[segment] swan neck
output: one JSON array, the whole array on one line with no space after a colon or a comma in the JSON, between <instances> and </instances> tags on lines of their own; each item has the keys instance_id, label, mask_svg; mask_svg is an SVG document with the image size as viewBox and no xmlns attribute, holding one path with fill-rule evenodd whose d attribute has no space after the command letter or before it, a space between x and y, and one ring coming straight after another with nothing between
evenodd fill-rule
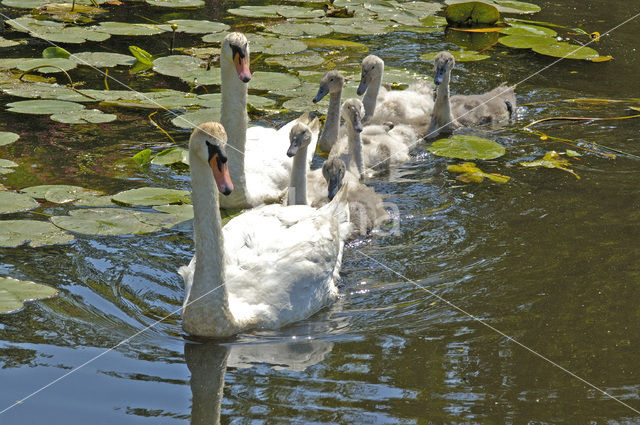
<instances>
[{"instance_id":1,"label":"swan neck","mask_svg":"<svg viewBox=\"0 0 640 425\"><path fill-rule=\"evenodd\" d=\"M248 85L238 78L235 66L225 55L221 55L220 61L221 73L221 92L222 96L221 107L221 123L224 127L227 134L227 150L230 176L234 186L234 191L228 196L229 200L246 200L247 194L245 167L245 155L246 135L248 123L247 106L247 95Z\"/></svg>"},{"instance_id":2,"label":"swan neck","mask_svg":"<svg viewBox=\"0 0 640 425\"><path fill-rule=\"evenodd\" d=\"M330 93L329 105L326 120L320 136L318 140L318 144L323 151L328 152L330 151L332 146L337 142L340 122L341 89L340 91L334 93Z\"/></svg>"},{"instance_id":3,"label":"swan neck","mask_svg":"<svg viewBox=\"0 0 640 425\"><path fill-rule=\"evenodd\" d=\"M183 327L189 334L205 336L216 336L227 334L233 334L236 327L235 322L230 312L227 289L225 285L225 257L217 188L214 183L213 174L209 166L190 153L190 168L192 184L192 199L194 211L194 237L196 258L192 284L187 289L183 311Z\"/></svg>"},{"instance_id":4,"label":"swan neck","mask_svg":"<svg viewBox=\"0 0 640 425\"><path fill-rule=\"evenodd\" d=\"M377 99L380 89L382 82L382 72L374 77L367 88L362 100L365 109L365 113L363 121L367 121L369 119L374 115L376 106Z\"/></svg>"},{"instance_id":5,"label":"swan neck","mask_svg":"<svg viewBox=\"0 0 640 425\"><path fill-rule=\"evenodd\" d=\"M293 159L289 191L288 192L288 205L308 205L307 200L307 180L306 176L308 163L307 158L308 145L299 149Z\"/></svg>"},{"instance_id":6,"label":"swan neck","mask_svg":"<svg viewBox=\"0 0 640 425\"><path fill-rule=\"evenodd\" d=\"M363 157L361 136L360 132L356 132L351 124L347 124L348 132L349 163L347 166L350 171L355 164L358 176L363 177L364 175Z\"/></svg>"},{"instance_id":7,"label":"swan neck","mask_svg":"<svg viewBox=\"0 0 640 425\"><path fill-rule=\"evenodd\" d=\"M438 127L439 126L447 125L453 121L453 117L451 112L450 99L450 91L449 87L450 79L450 71L447 71L444 76L442 83L438 86L434 108L434 115L436 118Z\"/></svg>"}]
</instances>

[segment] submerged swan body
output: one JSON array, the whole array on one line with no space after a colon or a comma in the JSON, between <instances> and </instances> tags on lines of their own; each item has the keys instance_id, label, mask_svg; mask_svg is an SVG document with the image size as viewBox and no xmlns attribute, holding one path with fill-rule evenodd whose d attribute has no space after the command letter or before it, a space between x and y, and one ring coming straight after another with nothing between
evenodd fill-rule
<instances>
[{"instance_id":1,"label":"submerged swan body","mask_svg":"<svg viewBox=\"0 0 640 425\"><path fill-rule=\"evenodd\" d=\"M265 203L278 202L287 186L292 163L290 159L282 155L289 145L289 132L295 122L289 123L280 129L255 126L248 128L247 103L247 84L251 78L249 67L249 46L246 37L240 33L230 33L225 38L222 44L220 57L222 102L221 121L228 134L228 152L231 177L236 189L229 195L220 198L220 203L223 208L249 208ZM318 134L317 130L313 135L308 160L312 158Z\"/></svg>"},{"instance_id":2,"label":"submerged swan body","mask_svg":"<svg viewBox=\"0 0 640 425\"><path fill-rule=\"evenodd\" d=\"M217 192L228 195L233 189L227 166L226 134L221 124L209 122L199 125L193 132L190 139L189 152L194 212L194 236L196 253L188 266L181 267L179 271L185 282L182 327L190 335L206 337L226 337L251 328L277 328L308 317L335 299L337 295L336 281L341 264L344 240L350 232L349 211L342 190L331 203L319 209L306 206L267 205L249 211L232 219L222 229Z\"/></svg>"},{"instance_id":3,"label":"submerged swan body","mask_svg":"<svg viewBox=\"0 0 640 425\"><path fill-rule=\"evenodd\" d=\"M434 137L441 132L453 132L457 127L497 123L509 120L516 109L516 102L514 87L509 87L504 84L486 93L478 95L458 95L450 97L449 89L450 75L455 63L454 57L448 52L444 51L439 53L434 60L436 73L434 80L437 86L437 93L430 126L429 137Z\"/></svg>"}]
</instances>

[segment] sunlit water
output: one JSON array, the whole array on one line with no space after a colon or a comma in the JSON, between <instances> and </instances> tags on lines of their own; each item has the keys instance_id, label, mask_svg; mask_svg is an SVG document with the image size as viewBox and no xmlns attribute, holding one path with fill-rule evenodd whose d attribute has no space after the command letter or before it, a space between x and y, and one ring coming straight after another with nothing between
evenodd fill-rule
<instances>
[{"instance_id":1,"label":"sunlit water","mask_svg":"<svg viewBox=\"0 0 640 425\"><path fill-rule=\"evenodd\" d=\"M399 208L399 230L352 241L345 252L339 301L311 318L279 331L254 331L220 343L188 344L181 333L179 314L184 289L176 268L188 262L193 252L191 223L145 236L111 237L78 236L72 244L39 248L0 249L0 274L46 283L61 291L55 299L30 304L18 314L0 316L0 411L100 354L99 358L0 416L2 424L124 424L245 423L639 423L640 415L550 363L554 362L636 409L640 409L639 342L637 287L640 283L638 158L620 153L614 160L518 130L533 120L556 115L597 117L630 115L629 103L606 105L563 102L519 107L517 121L500 129L478 129L471 133L502 142L508 148L505 157L481 163L485 171L511 175L509 184L463 184L446 170L447 160L434 157L419 145L411 162L371 184ZM3 128L22 134L18 143L0 149L3 157L20 160L21 168L3 182L11 189L43 183L71 183L113 192L139 185L189 188L188 173L157 167L138 171L117 169L113 163L148 146L158 147L168 140L147 122L146 113L118 109L119 122L96 126L68 126L37 117L0 112ZM606 36L596 47L616 59L600 64L566 60L524 82L516 89L519 104L577 97L637 98L640 79L636 20ZM515 83L550 64L553 59L495 46L490 60L457 65L451 88L456 93L483 92L501 82ZM536 127L550 135L598 145L640 156L638 119L589 123L553 122ZM588 7L576 0L559 3L538 1L544 10L534 17L602 33L640 11L635 4L602 2ZM423 52L456 47L439 34L399 34L355 38L391 64L430 74L431 65L417 59ZM571 162L580 179L559 170L529 169L518 166L548 150L578 149L583 155ZM170 12L136 4L124 19L138 22L141 15L164 21ZM180 12L179 17L218 20L233 3L196 12ZM154 53L166 49L166 40L122 39L119 48L134 43ZM480 319L549 359L544 360L476 320ZM148 89L148 83L120 71L117 77L137 88ZM67 209L52 205L41 212L62 213ZM184 147L188 133L172 131ZM102 80L88 70L81 78ZM44 47L33 46L34 57ZM16 99L3 96L3 104Z\"/></svg>"}]
</instances>

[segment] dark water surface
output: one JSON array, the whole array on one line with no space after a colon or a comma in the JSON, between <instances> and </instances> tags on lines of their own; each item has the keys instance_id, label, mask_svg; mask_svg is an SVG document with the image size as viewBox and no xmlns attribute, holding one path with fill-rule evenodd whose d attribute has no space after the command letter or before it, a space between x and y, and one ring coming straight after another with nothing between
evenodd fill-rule
<instances>
[{"instance_id":1,"label":"dark water surface","mask_svg":"<svg viewBox=\"0 0 640 425\"><path fill-rule=\"evenodd\" d=\"M55 299L28 304L20 313L0 316L0 411L98 355L102 356L0 416L1 424L177 424L244 423L609 423L640 423L640 302L640 215L639 208L640 152L640 119L585 123L555 122L537 126L547 134L626 152L613 159L585 151L571 163L581 179L562 171L519 167L518 162L535 159L548 150L563 151L572 147L518 130L535 119L558 115L605 117L631 115L628 103L598 104L560 102L519 107L517 121L503 128L473 130L473 134L498 140L508 147L506 157L483 163L483 170L512 176L509 184L462 184L445 168L449 162L417 147L414 160L372 185L399 207L399 231L351 242L344 256L340 301L309 319L278 331L254 331L224 342L184 343L178 314L147 330L155 321L179 309L183 299L182 280L175 270L190 260L193 251L191 223L150 235L121 237L78 236L72 244L39 248L0 249L0 274L51 284L61 292ZM38 116L22 116L0 110L2 129L22 134L18 143L0 148L0 156L18 161L22 167L2 181L9 189L47 183L71 183L113 192L141 185L189 188L188 173L158 167L137 171L119 169L112 164L150 145L157 151L168 139L148 122L148 112L117 110L119 122L96 126L66 126ZM640 98L640 20L636 19L603 38L596 47L615 59L601 64L566 60L525 81L516 89L519 104L570 98ZM490 60L457 65L451 88L456 93L480 93L504 81L514 84L553 62L551 58L495 46ZM550 21L602 33L640 11L637 1L537 1L543 10L531 19ZM430 74L432 65L417 59L424 52L456 47L441 34L396 33L384 36L353 37L391 64ZM120 19L140 23L143 15L161 21L177 17L218 20L237 3L211 4L203 10L173 14L135 2ZM166 48L167 39L113 38L104 44L120 52L132 43L156 53ZM149 89L149 82L122 71L113 74L138 89ZM546 357L546 361L475 320L472 315ZM550 363L554 363L631 406L625 406ZM102 77L89 70L80 75L100 88ZM171 131L184 147L188 132ZM465 314L430 294L436 294L470 314ZM45 46L37 45L31 54L36 57ZM17 99L2 95L2 105ZM15 55L28 56L28 46ZM53 205L45 213L60 212ZM176 88L187 88L168 78Z\"/></svg>"}]
</instances>

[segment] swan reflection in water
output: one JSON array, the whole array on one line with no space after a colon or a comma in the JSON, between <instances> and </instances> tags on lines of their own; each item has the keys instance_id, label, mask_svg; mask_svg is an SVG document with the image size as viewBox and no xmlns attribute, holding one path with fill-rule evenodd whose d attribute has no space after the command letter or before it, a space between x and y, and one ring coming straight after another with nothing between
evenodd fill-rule
<instances>
[{"instance_id":1,"label":"swan reflection in water","mask_svg":"<svg viewBox=\"0 0 640 425\"><path fill-rule=\"evenodd\" d=\"M185 358L191 374L190 383L192 394L192 404L191 425L204 425L219 424L223 394L225 374L228 367L237 368L248 368L253 367L257 364L267 365L276 370L285 369L295 371L302 371L309 367L322 361L332 349L334 343L318 339L270 343L226 344L215 341L208 341L201 343L189 341L185 343Z\"/></svg>"}]
</instances>

